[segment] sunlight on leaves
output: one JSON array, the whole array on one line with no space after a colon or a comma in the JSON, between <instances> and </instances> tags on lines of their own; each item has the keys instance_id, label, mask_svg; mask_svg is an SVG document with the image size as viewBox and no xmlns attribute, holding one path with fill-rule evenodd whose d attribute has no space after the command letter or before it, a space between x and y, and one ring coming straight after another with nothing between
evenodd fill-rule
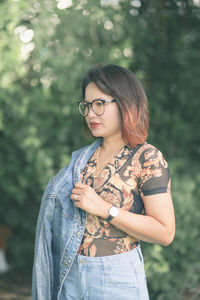
<instances>
[{"instance_id":1,"label":"sunlight on leaves","mask_svg":"<svg viewBox=\"0 0 200 300\"><path fill-rule=\"evenodd\" d=\"M61 10L71 7L73 5L72 0L58 0L57 8Z\"/></svg>"}]
</instances>

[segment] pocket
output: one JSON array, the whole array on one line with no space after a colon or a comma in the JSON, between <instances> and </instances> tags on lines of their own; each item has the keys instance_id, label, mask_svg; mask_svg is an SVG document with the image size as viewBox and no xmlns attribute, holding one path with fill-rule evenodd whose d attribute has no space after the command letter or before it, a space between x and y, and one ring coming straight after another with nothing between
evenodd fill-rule
<instances>
[{"instance_id":1,"label":"pocket","mask_svg":"<svg viewBox=\"0 0 200 300\"><path fill-rule=\"evenodd\" d=\"M144 265L144 261L143 256L140 245L139 245L135 248L137 252L141 263Z\"/></svg>"},{"instance_id":2,"label":"pocket","mask_svg":"<svg viewBox=\"0 0 200 300\"><path fill-rule=\"evenodd\" d=\"M57 218L61 218L61 215L64 219L73 220L75 219L75 211L74 213L73 209L69 209L72 207L63 208L63 206L58 198L56 196L55 203L55 215L59 217Z\"/></svg>"},{"instance_id":3,"label":"pocket","mask_svg":"<svg viewBox=\"0 0 200 300\"><path fill-rule=\"evenodd\" d=\"M141 251L140 247L136 247L137 254L137 258L135 258L132 262L132 264L136 277L138 280L139 281L144 278L145 278L146 281L146 275L144 267L144 262L143 255Z\"/></svg>"},{"instance_id":4,"label":"pocket","mask_svg":"<svg viewBox=\"0 0 200 300\"><path fill-rule=\"evenodd\" d=\"M137 288L137 280L135 272L133 267L131 263L129 264L113 266L110 266L108 272L107 271L108 278L112 284L118 287L126 289L129 288L134 289L132 288Z\"/></svg>"}]
</instances>

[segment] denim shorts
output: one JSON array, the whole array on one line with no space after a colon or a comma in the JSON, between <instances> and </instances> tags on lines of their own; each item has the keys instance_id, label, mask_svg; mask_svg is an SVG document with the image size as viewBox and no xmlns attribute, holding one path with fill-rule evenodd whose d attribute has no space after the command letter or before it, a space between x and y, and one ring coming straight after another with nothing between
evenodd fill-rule
<instances>
[{"instance_id":1,"label":"denim shorts","mask_svg":"<svg viewBox=\"0 0 200 300\"><path fill-rule=\"evenodd\" d=\"M90 257L79 255L76 256L68 275L63 285L59 300L148 300L149 298L147 286L142 253L139 245L134 249L124 253L114 255L99 257Z\"/></svg>"}]
</instances>

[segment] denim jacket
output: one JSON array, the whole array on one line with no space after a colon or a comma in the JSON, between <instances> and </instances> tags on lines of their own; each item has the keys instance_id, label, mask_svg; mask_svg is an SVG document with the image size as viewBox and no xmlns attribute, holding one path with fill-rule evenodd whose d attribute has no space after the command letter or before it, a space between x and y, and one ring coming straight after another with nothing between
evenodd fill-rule
<instances>
[{"instance_id":1,"label":"denim jacket","mask_svg":"<svg viewBox=\"0 0 200 300\"><path fill-rule=\"evenodd\" d=\"M103 140L99 139L92 144L72 153L72 157L69 166L63 169L53 178L49 182L43 196L37 223L36 234L32 284L32 300L59 300L59 296L65 279L68 273L79 248L85 229L86 215L85 211L74 206L74 204L70 197L75 183L80 180L80 174L86 165L88 160Z\"/></svg>"}]
</instances>

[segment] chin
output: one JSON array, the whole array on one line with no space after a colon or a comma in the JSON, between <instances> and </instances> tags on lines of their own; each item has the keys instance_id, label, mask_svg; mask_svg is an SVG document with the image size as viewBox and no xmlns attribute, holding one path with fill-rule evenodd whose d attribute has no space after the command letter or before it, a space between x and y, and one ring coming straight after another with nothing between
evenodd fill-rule
<instances>
[{"instance_id":1,"label":"chin","mask_svg":"<svg viewBox=\"0 0 200 300\"><path fill-rule=\"evenodd\" d=\"M90 128L90 133L95 137L102 137L103 136L102 132L101 132L97 130L91 130Z\"/></svg>"},{"instance_id":2,"label":"chin","mask_svg":"<svg viewBox=\"0 0 200 300\"><path fill-rule=\"evenodd\" d=\"M102 134L92 133L91 131L92 136L95 137L103 137L103 135Z\"/></svg>"}]
</instances>

